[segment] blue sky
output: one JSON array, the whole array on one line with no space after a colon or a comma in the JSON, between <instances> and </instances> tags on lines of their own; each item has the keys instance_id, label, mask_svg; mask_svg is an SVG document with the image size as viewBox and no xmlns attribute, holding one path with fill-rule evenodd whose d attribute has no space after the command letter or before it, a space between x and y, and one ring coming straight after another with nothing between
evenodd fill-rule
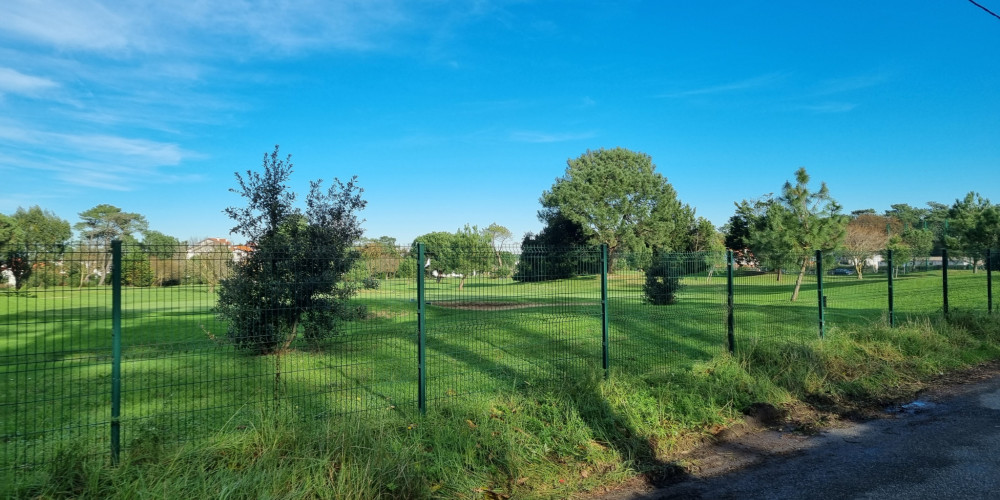
<instances>
[{"instance_id":1,"label":"blue sky","mask_svg":"<svg viewBox=\"0 0 1000 500\"><path fill-rule=\"evenodd\" d=\"M335 0L286 2L230 0L176 2L112 0L5 0L0 11L0 213L38 204L75 224L81 211L103 202L146 215L152 228L183 239L227 235L231 225L222 208L243 203L232 192L233 172L258 168L263 154L277 144L294 158L293 187L304 195L309 179L358 176L370 206L362 214L368 236L390 235L407 244L420 233L498 222L520 235L540 229L538 196L565 172L566 160L590 149L619 146L648 153L685 202L719 226L733 213L733 202L776 191L803 165L817 183L823 179L846 211L936 201L949 204L972 189L1000 203L1000 21L966 0L800 2L783 1L673 2ZM1000 0L981 0L983 6L1000 13Z\"/></svg>"}]
</instances>

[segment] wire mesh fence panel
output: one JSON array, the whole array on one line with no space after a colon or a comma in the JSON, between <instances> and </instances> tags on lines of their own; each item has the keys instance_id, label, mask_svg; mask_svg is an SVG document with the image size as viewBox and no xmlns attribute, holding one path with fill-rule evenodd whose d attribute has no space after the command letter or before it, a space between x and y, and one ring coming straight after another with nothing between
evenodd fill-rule
<instances>
[{"instance_id":1,"label":"wire mesh fence panel","mask_svg":"<svg viewBox=\"0 0 1000 500\"><path fill-rule=\"evenodd\" d=\"M949 311L986 312L988 308L987 274L984 254L978 254L956 255L949 251L948 278L948 291Z\"/></svg>"},{"instance_id":2,"label":"wire mesh fence panel","mask_svg":"<svg viewBox=\"0 0 1000 500\"><path fill-rule=\"evenodd\" d=\"M725 253L671 253L657 254L638 252L622 255L614 260L615 271L608 277L609 301L611 370L642 375L689 369L694 362L707 359L727 349L726 303L727 295Z\"/></svg>"},{"instance_id":3,"label":"wire mesh fence panel","mask_svg":"<svg viewBox=\"0 0 1000 500\"><path fill-rule=\"evenodd\" d=\"M297 364L289 376L284 376L286 393L301 409L313 404L310 416L386 410L411 411L416 410L418 369L417 354L417 318L415 262L403 259L409 254L409 249L381 244L376 249L372 246L359 248L361 255L345 277L345 286L354 291L331 335L316 343L303 336L291 347L296 356L284 358Z\"/></svg>"},{"instance_id":4,"label":"wire mesh fence panel","mask_svg":"<svg viewBox=\"0 0 1000 500\"><path fill-rule=\"evenodd\" d=\"M819 308L814 258L811 254L800 256L771 256L763 255L743 262L739 269L734 270L734 317L737 349L747 342L803 340L818 338L819 333ZM802 262L807 267L802 274Z\"/></svg>"},{"instance_id":5,"label":"wire mesh fence panel","mask_svg":"<svg viewBox=\"0 0 1000 500\"><path fill-rule=\"evenodd\" d=\"M943 298L941 257L924 256L913 258L906 262L897 265L894 281L894 307L895 315L898 321L915 320L922 317L939 314L943 311Z\"/></svg>"},{"instance_id":6,"label":"wire mesh fence panel","mask_svg":"<svg viewBox=\"0 0 1000 500\"><path fill-rule=\"evenodd\" d=\"M244 255L221 244L192 254L164 249L159 268L181 278L174 286L125 287L123 294L123 369L122 422L125 450L138 439L181 440L247 424L260 409L275 406L284 407L305 418L318 418L350 412L407 406L415 397L415 322L406 293L413 286L383 269L372 274L362 265L343 270L323 252L302 251ZM355 262L372 263L351 250ZM260 266L253 274L239 266ZM391 256L396 249L389 249L384 259L397 261ZM403 371L412 366L412 376Z\"/></svg>"},{"instance_id":7,"label":"wire mesh fence panel","mask_svg":"<svg viewBox=\"0 0 1000 500\"><path fill-rule=\"evenodd\" d=\"M1000 271L1000 249L993 249L988 252L987 260L988 292L987 290L988 300L988 311L992 314L997 314L1000 303L1000 297L998 297L997 289L996 285L998 277L998 271Z\"/></svg>"},{"instance_id":8,"label":"wire mesh fence panel","mask_svg":"<svg viewBox=\"0 0 1000 500\"><path fill-rule=\"evenodd\" d=\"M527 248L519 255L512 278L496 277L510 274L496 271L495 253L484 249L463 249L471 267L449 269L442 249L429 246L425 271L429 273L426 286L427 314L427 396L429 400L511 387L526 380L557 377L601 365L600 251L592 248L555 249Z\"/></svg>"},{"instance_id":9,"label":"wire mesh fence panel","mask_svg":"<svg viewBox=\"0 0 1000 500\"><path fill-rule=\"evenodd\" d=\"M835 254L824 255L823 272L823 291L825 298L825 307L824 311L826 326L833 328L887 320L888 308L888 282L887 267L880 254Z\"/></svg>"},{"instance_id":10,"label":"wire mesh fence panel","mask_svg":"<svg viewBox=\"0 0 1000 500\"><path fill-rule=\"evenodd\" d=\"M82 245L71 245L64 247L26 247L7 262L11 264L0 272L0 378L3 388L0 392L0 438L3 444L0 454L0 469L22 468L43 464L61 449L69 448L86 453L107 453L110 416L111 294L109 286L97 286L104 278L109 260L106 250Z\"/></svg>"}]
</instances>

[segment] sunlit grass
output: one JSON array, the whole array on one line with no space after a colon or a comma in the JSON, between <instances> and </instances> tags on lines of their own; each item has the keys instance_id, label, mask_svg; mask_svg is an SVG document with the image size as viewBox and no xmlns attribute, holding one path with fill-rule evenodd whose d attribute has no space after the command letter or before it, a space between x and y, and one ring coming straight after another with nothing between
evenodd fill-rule
<instances>
[{"instance_id":1,"label":"sunlit grass","mask_svg":"<svg viewBox=\"0 0 1000 500\"><path fill-rule=\"evenodd\" d=\"M0 295L0 373L5 379L0 410L4 468L29 465L16 476L27 492L60 494L42 485L68 459L79 469L79 482L69 486L99 497L111 491L144 495L160 490L179 497L222 488L268 496L328 496L317 492L338 483L336 498L487 496L494 493L560 497L657 466L689 436L726 423L755 400L779 404L801 398L876 398L913 388L925 376L997 356L995 320L983 323L962 311L985 310L985 273L949 271L950 305L959 326L931 322L941 311L940 272L914 273L895 280L898 329L885 326L886 276L825 277L826 339L819 342L818 295L814 277L808 277L798 302L789 301L794 276L739 274L736 280L736 357L728 356L725 276L687 276L677 304L653 307L642 302L642 273L620 272L609 277L609 381L603 381L600 280L596 276L532 284L476 277L459 290L457 280L427 281L427 418L417 412L417 348L415 284L412 280L383 280L377 290L360 290L354 301L368 307L367 319L343 323L336 335L318 345L299 341L282 357L244 355L225 343L225 325L211 313L214 297L206 287L125 288L123 299L123 468L107 470L110 411L110 293L108 289L48 289ZM342 435L359 469L336 465L330 450L315 450L307 442L331 434ZM220 460L220 452L232 464L203 470L193 464ZM235 476L257 470L259 481Z\"/></svg>"}]
</instances>

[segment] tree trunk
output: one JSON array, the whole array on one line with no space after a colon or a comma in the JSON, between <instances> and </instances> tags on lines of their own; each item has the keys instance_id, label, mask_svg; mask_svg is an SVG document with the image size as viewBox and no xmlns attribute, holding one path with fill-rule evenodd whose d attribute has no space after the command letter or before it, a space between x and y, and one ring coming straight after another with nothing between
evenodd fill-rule
<instances>
[{"instance_id":1,"label":"tree trunk","mask_svg":"<svg viewBox=\"0 0 1000 500\"><path fill-rule=\"evenodd\" d=\"M464 286L464 283L466 278L464 273L463 273L460 279L460 284L458 288L459 291L462 291Z\"/></svg>"},{"instance_id":2,"label":"tree trunk","mask_svg":"<svg viewBox=\"0 0 1000 500\"><path fill-rule=\"evenodd\" d=\"M808 258L803 258L801 267L800 271L796 280L791 299L793 302L797 300L800 289L808 264Z\"/></svg>"},{"instance_id":3,"label":"tree trunk","mask_svg":"<svg viewBox=\"0 0 1000 500\"><path fill-rule=\"evenodd\" d=\"M81 261L81 276L79 288L80 286L81 290L84 286L86 279L89 275L89 265Z\"/></svg>"}]
</instances>

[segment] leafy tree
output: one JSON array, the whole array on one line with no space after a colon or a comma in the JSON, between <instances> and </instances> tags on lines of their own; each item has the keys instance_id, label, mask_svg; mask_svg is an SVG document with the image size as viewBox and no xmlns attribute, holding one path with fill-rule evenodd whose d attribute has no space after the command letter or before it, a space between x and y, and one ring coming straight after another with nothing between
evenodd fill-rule
<instances>
[{"instance_id":1,"label":"leafy tree","mask_svg":"<svg viewBox=\"0 0 1000 500\"><path fill-rule=\"evenodd\" d=\"M502 254L504 243L513 236L509 229L494 222L483 230L484 235L488 238L497 261L497 269L498 271L504 268L504 264Z\"/></svg>"},{"instance_id":2,"label":"leafy tree","mask_svg":"<svg viewBox=\"0 0 1000 500\"><path fill-rule=\"evenodd\" d=\"M991 204L989 200L974 192L970 192L962 199L956 201L949 210L949 227L945 235L944 241L949 250L954 250L957 256L962 256L972 262L974 273L978 268L985 258L985 251L996 244L1000 227L997 223L997 208Z\"/></svg>"},{"instance_id":3,"label":"leafy tree","mask_svg":"<svg viewBox=\"0 0 1000 500\"><path fill-rule=\"evenodd\" d=\"M9 225L7 231L10 237L6 245L5 259L7 267L14 273L17 288L21 288L27 281L35 265L44 266L48 263L54 264L59 260L72 233L68 222L49 211L34 206L26 210L19 207L9 219L7 225L12 221L12 229Z\"/></svg>"},{"instance_id":4,"label":"leafy tree","mask_svg":"<svg viewBox=\"0 0 1000 500\"><path fill-rule=\"evenodd\" d=\"M898 271L901 266L905 268L905 264L913 259L915 255L911 246L907 244L904 238L899 235L892 235L888 240L885 251L882 252L882 257L888 261L888 250L892 250L893 254L893 269L890 271L894 273L894 276L898 276Z\"/></svg>"},{"instance_id":5,"label":"leafy tree","mask_svg":"<svg viewBox=\"0 0 1000 500\"><path fill-rule=\"evenodd\" d=\"M111 270L110 245L113 240L134 239L135 234L145 232L148 228L148 224L144 216L137 213L124 212L118 207L108 204L101 204L79 213L81 221L74 225L75 229L80 232L81 236L93 246L97 252L99 268L103 270L100 278L99 285L103 285Z\"/></svg>"},{"instance_id":6,"label":"leafy tree","mask_svg":"<svg viewBox=\"0 0 1000 500\"><path fill-rule=\"evenodd\" d=\"M547 220L546 225L538 235L529 233L524 236L521 246L521 255L512 278L516 281L529 282L562 279L581 275L598 273L600 269L600 256L594 250L593 245L589 245L585 230L578 224L564 217L557 215Z\"/></svg>"},{"instance_id":7,"label":"leafy tree","mask_svg":"<svg viewBox=\"0 0 1000 500\"><path fill-rule=\"evenodd\" d=\"M894 204L885 212L885 216L898 220L902 225L902 231L912 228L922 228L923 222L931 210L913 207L907 204Z\"/></svg>"},{"instance_id":8,"label":"leafy tree","mask_svg":"<svg viewBox=\"0 0 1000 500\"><path fill-rule=\"evenodd\" d=\"M11 217L0 213L0 252L3 252L7 250L9 246L13 244L19 236L16 221Z\"/></svg>"},{"instance_id":9,"label":"leafy tree","mask_svg":"<svg viewBox=\"0 0 1000 500\"><path fill-rule=\"evenodd\" d=\"M762 267L774 270L776 274L776 281L781 282L784 268L795 265L798 256L792 239L788 238L786 226L790 221L789 213L785 206L769 196L755 202L754 210L759 214L755 219L751 235L747 242L751 254Z\"/></svg>"},{"instance_id":10,"label":"leafy tree","mask_svg":"<svg viewBox=\"0 0 1000 500\"><path fill-rule=\"evenodd\" d=\"M484 233L474 226L467 225L455 233L439 232L430 233L416 237L410 250L413 251L418 243L423 243L425 247L425 252L431 263L431 269L437 272L439 282L441 276L454 273L461 275L459 289L463 289L466 278L473 273L481 272L490 268L493 255L492 248Z\"/></svg>"},{"instance_id":11,"label":"leafy tree","mask_svg":"<svg viewBox=\"0 0 1000 500\"><path fill-rule=\"evenodd\" d=\"M673 188L661 174L657 172L649 155L620 148L588 151L576 159L570 159L564 176L557 179L552 188L542 193L539 217L547 226L554 227L564 219L579 227L589 244L607 244L613 257L618 255L619 251L643 246L668 250L679 250L685 247L689 229L694 219L694 211L679 201Z\"/></svg>"},{"instance_id":12,"label":"leafy tree","mask_svg":"<svg viewBox=\"0 0 1000 500\"><path fill-rule=\"evenodd\" d=\"M363 265L365 277L373 277L390 278L394 277L398 270L403 259L403 255L396 247L394 238L384 236L374 240L367 240L362 243L359 250L362 258L361 264Z\"/></svg>"},{"instance_id":13,"label":"leafy tree","mask_svg":"<svg viewBox=\"0 0 1000 500\"><path fill-rule=\"evenodd\" d=\"M261 172L247 171L245 177L236 172L238 188L230 190L243 197L247 204L243 207L229 207L225 211L236 223L231 232L245 236L256 248L233 266L230 276L221 280L216 312L229 323L228 337L239 347L261 353L283 353L301 331L307 340L319 340L334 333L338 321L353 317L347 302L356 290L344 282L344 275L358 257L351 245L363 235L356 213L366 205L355 177L345 184L336 179L330 188L324 192L319 181L311 182L304 212L293 206L295 195L286 184L293 169L290 156L280 159L278 145L272 153L264 155Z\"/></svg>"},{"instance_id":14,"label":"leafy tree","mask_svg":"<svg viewBox=\"0 0 1000 500\"><path fill-rule=\"evenodd\" d=\"M864 212L855 217L848 222L843 243L844 256L846 255L856 270L857 279L863 279L863 269L866 262L875 255L879 254L886 246L889 240L887 229L891 227L891 218L879 216L868 212Z\"/></svg>"},{"instance_id":15,"label":"leafy tree","mask_svg":"<svg viewBox=\"0 0 1000 500\"><path fill-rule=\"evenodd\" d=\"M122 269L122 281L126 286L145 287L152 285L156 278L149 256L144 253L131 251L133 252L123 252Z\"/></svg>"},{"instance_id":16,"label":"leafy tree","mask_svg":"<svg viewBox=\"0 0 1000 500\"><path fill-rule=\"evenodd\" d=\"M799 269L791 300L797 300L799 291L814 250L830 251L839 246L844 236L847 218L839 213L840 205L831 197L824 181L818 191L810 191L809 186L809 176L804 167L796 170L796 183L786 182L777 201L781 211L774 214L775 221L781 224L771 227L767 237L787 244L797 262Z\"/></svg>"},{"instance_id":17,"label":"leafy tree","mask_svg":"<svg viewBox=\"0 0 1000 500\"><path fill-rule=\"evenodd\" d=\"M177 238L162 233L158 231L147 230L142 233L143 237L141 245L142 250L148 255L157 257L161 259L169 259L174 257L181 250L182 246L181 242Z\"/></svg>"}]
</instances>

